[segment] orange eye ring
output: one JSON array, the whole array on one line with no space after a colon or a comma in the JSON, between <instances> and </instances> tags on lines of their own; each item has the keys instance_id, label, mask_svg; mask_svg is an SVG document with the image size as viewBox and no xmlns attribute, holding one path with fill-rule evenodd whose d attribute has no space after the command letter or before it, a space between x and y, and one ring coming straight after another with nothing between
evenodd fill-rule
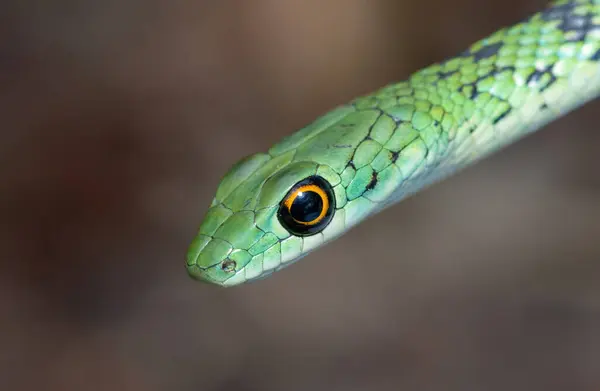
<instances>
[{"instance_id":1,"label":"orange eye ring","mask_svg":"<svg viewBox=\"0 0 600 391\"><path fill-rule=\"evenodd\" d=\"M284 205L288 210L291 214L292 210L291 209L294 202L296 200L300 197L304 196L304 193L308 192L312 192L318 195L322 203L321 211L317 217L309 221L304 221L298 220L291 215L294 220L299 224L312 226L319 223L325 216L329 207L329 198L325 191L317 185L313 184L307 184L299 187L289 194L284 201Z\"/></svg>"},{"instance_id":2,"label":"orange eye ring","mask_svg":"<svg viewBox=\"0 0 600 391\"><path fill-rule=\"evenodd\" d=\"M332 187L326 180L319 176L311 176L296 184L292 188L283 199L280 204L278 216L281 223L289 232L297 236L309 236L322 231L329 223L333 217L335 210L335 198Z\"/></svg>"}]
</instances>

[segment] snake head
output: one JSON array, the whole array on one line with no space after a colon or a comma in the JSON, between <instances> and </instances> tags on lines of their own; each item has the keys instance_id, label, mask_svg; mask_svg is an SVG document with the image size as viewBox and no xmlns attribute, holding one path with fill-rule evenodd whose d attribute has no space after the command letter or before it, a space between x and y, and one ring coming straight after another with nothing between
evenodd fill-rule
<instances>
[{"instance_id":1,"label":"snake head","mask_svg":"<svg viewBox=\"0 0 600 391\"><path fill-rule=\"evenodd\" d=\"M358 110L352 106L342 106L281 141L264 154L256 154L241 160L222 178L213 201L187 254L187 271L193 278L222 286L232 286L266 276L298 260L313 250L332 240L377 211L381 210L403 178L398 163L414 161L415 149L402 144L403 152L396 152L403 140L391 140L389 149L382 147L396 125L392 118L378 110Z\"/></svg>"},{"instance_id":2,"label":"snake head","mask_svg":"<svg viewBox=\"0 0 600 391\"><path fill-rule=\"evenodd\" d=\"M306 161L292 162L294 152L290 151L275 157L265 154L256 154L244 159L230 169L221 182L214 199L187 254L187 268L190 276L203 281L224 286L232 286L265 276L290 264L325 242L328 236L341 232L344 228L343 214L336 214L336 199L334 187L340 185L340 177L329 167Z\"/></svg>"}]
</instances>

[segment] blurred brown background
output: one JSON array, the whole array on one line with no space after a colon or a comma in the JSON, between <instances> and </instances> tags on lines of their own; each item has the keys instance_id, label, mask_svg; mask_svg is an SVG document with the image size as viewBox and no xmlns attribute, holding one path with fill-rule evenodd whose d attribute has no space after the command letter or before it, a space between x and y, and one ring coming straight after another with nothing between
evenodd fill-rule
<instances>
[{"instance_id":1,"label":"blurred brown background","mask_svg":"<svg viewBox=\"0 0 600 391\"><path fill-rule=\"evenodd\" d=\"M193 282L184 269L184 255L222 174L243 155L262 150L335 105L405 77L413 71L458 52L477 39L542 7L545 1L407 0L177 0L29 1L5 0L0 8L0 138L2 212L0 293L0 390L328 390L489 390L599 390L600 384L600 193L598 103L593 103L463 173L400 204L276 276L228 291Z\"/></svg>"}]
</instances>

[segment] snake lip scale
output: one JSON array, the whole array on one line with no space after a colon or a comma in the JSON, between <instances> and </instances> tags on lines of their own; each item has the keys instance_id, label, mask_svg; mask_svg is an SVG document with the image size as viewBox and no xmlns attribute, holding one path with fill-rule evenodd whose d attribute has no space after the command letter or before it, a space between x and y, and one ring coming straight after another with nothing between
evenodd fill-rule
<instances>
[{"instance_id":1,"label":"snake lip scale","mask_svg":"<svg viewBox=\"0 0 600 391\"><path fill-rule=\"evenodd\" d=\"M600 91L600 0L553 1L544 9L511 26L505 27L473 44L459 55L421 69L404 81L388 85L374 92L337 107L273 145L267 152L254 154L240 160L224 175L187 254L186 265L189 275L195 279L220 286L230 287L269 276L335 239L374 214L517 141L597 97Z\"/></svg>"}]
</instances>

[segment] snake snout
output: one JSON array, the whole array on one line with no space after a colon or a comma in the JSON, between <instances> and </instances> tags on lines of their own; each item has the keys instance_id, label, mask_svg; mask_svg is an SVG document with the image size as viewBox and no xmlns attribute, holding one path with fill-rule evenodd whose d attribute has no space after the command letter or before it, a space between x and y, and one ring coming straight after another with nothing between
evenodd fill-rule
<instances>
[{"instance_id":1,"label":"snake snout","mask_svg":"<svg viewBox=\"0 0 600 391\"><path fill-rule=\"evenodd\" d=\"M199 234L193 241L188 251L186 263L188 272L193 278L209 282L218 283L225 279L227 272L227 268L223 268L222 266L231 252L233 248L231 244L221 239L212 237L207 235Z\"/></svg>"}]
</instances>

